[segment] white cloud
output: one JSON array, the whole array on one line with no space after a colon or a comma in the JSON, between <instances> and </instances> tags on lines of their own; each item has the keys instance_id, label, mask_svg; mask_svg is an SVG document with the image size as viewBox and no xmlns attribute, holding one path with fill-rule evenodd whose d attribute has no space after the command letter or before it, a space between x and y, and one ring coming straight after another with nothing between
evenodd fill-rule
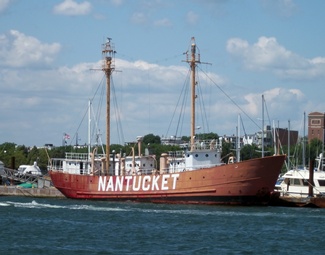
<instances>
[{"instance_id":1,"label":"white cloud","mask_svg":"<svg viewBox=\"0 0 325 255\"><path fill-rule=\"evenodd\" d=\"M52 62L57 54L61 48L60 44L56 43L48 44L40 42L39 40L31 36L27 36L20 32L15 30L11 30L8 35L0 34L0 65L5 66L17 67L21 67L31 65L39 65L48 64Z\"/></svg>"},{"instance_id":2,"label":"white cloud","mask_svg":"<svg viewBox=\"0 0 325 255\"><path fill-rule=\"evenodd\" d=\"M90 13L92 8L92 5L87 1L85 1L81 3L77 3L76 1L72 0L64 0L63 2L55 6L54 7L53 11L55 14L66 15L70 15L74 16L81 15L86 15Z\"/></svg>"},{"instance_id":3,"label":"white cloud","mask_svg":"<svg viewBox=\"0 0 325 255\"><path fill-rule=\"evenodd\" d=\"M295 80L317 79L325 75L325 57L318 57L311 59L305 58L288 50L277 42L276 38L272 37L260 37L257 43L251 45L245 40L238 38L232 38L227 41L226 47L228 52L242 61L245 68L257 71L270 71L282 78Z\"/></svg>"}]
</instances>

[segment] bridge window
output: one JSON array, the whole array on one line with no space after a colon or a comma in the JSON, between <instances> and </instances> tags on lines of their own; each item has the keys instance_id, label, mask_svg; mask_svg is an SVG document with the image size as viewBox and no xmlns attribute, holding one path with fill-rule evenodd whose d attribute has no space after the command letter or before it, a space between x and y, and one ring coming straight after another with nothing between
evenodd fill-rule
<instances>
[{"instance_id":1,"label":"bridge window","mask_svg":"<svg viewBox=\"0 0 325 255\"><path fill-rule=\"evenodd\" d=\"M325 180L318 180L320 186L325 186Z\"/></svg>"}]
</instances>

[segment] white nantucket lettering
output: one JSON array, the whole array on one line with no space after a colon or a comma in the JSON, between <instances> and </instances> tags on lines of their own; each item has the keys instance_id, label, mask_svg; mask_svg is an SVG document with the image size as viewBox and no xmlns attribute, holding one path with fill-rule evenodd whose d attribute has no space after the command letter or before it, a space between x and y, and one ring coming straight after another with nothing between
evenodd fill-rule
<instances>
[{"instance_id":1,"label":"white nantucket lettering","mask_svg":"<svg viewBox=\"0 0 325 255\"><path fill-rule=\"evenodd\" d=\"M167 174L166 174L162 176L162 180L161 189L164 190L168 190L168 185L167 187L169 177L171 176Z\"/></svg>"},{"instance_id":2,"label":"white nantucket lettering","mask_svg":"<svg viewBox=\"0 0 325 255\"><path fill-rule=\"evenodd\" d=\"M111 175L110 177L106 188L106 191L109 191L109 189L112 191L114 191L113 179Z\"/></svg>"},{"instance_id":3,"label":"white nantucket lettering","mask_svg":"<svg viewBox=\"0 0 325 255\"><path fill-rule=\"evenodd\" d=\"M101 175L99 178L98 187L98 191L102 191L105 190L106 180L106 176L103 178Z\"/></svg>"},{"instance_id":4,"label":"white nantucket lettering","mask_svg":"<svg viewBox=\"0 0 325 255\"><path fill-rule=\"evenodd\" d=\"M125 176L125 178L127 182L126 187L126 191L129 191L130 180L132 179L132 176Z\"/></svg>"},{"instance_id":5,"label":"white nantucket lettering","mask_svg":"<svg viewBox=\"0 0 325 255\"><path fill-rule=\"evenodd\" d=\"M176 187L177 178L179 177L179 174L172 174L173 180L173 184L172 189L174 190Z\"/></svg>"},{"instance_id":6,"label":"white nantucket lettering","mask_svg":"<svg viewBox=\"0 0 325 255\"><path fill-rule=\"evenodd\" d=\"M160 176L161 175L156 175L158 176L153 176L152 185L152 191L155 190L157 190L158 192L159 188L158 184L158 180Z\"/></svg>"},{"instance_id":7,"label":"white nantucket lettering","mask_svg":"<svg viewBox=\"0 0 325 255\"><path fill-rule=\"evenodd\" d=\"M133 186L132 184L133 191L139 191L140 189L141 184L142 176L135 176L133 182ZM138 178L138 182L136 181ZM134 185L138 184L137 185L137 186Z\"/></svg>"},{"instance_id":8,"label":"white nantucket lettering","mask_svg":"<svg viewBox=\"0 0 325 255\"><path fill-rule=\"evenodd\" d=\"M121 191L123 190L123 186L124 176L116 176L115 191Z\"/></svg>"},{"instance_id":9,"label":"white nantucket lettering","mask_svg":"<svg viewBox=\"0 0 325 255\"><path fill-rule=\"evenodd\" d=\"M136 191L150 191L169 190L169 188L176 189L178 179L181 174L167 174L161 175L152 175L120 176L99 176L98 185L98 191L104 191L118 192L131 191L129 190ZM159 181L161 176L161 182Z\"/></svg>"},{"instance_id":10,"label":"white nantucket lettering","mask_svg":"<svg viewBox=\"0 0 325 255\"><path fill-rule=\"evenodd\" d=\"M151 176L144 176L142 184L142 190L144 191L148 191L150 188L150 184L148 183L146 186L146 182L149 182L150 182L151 178Z\"/></svg>"}]
</instances>

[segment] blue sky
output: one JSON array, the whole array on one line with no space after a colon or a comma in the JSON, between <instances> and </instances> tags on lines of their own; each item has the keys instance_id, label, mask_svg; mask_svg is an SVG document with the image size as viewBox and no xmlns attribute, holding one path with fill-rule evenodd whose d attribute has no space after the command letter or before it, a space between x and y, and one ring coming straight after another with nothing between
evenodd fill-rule
<instances>
[{"instance_id":1,"label":"blue sky","mask_svg":"<svg viewBox=\"0 0 325 255\"><path fill-rule=\"evenodd\" d=\"M115 65L120 72L115 72L113 78L123 131L122 138L113 127L111 143L134 141L137 136L151 133L162 136L174 135L176 127L170 127L172 116L188 72L188 65L183 54L188 48L194 36L201 55L201 61L212 64L199 67L209 76L200 78L203 94L201 98L209 119L206 126L204 121L198 118L197 125L203 127L197 132L214 132L220 135L235 135L238 113L242 115L243 125L241 132L251 134L260 130L262 112L261 95L265 96L267 110L265 123L274 122L282 128L287 128L290 119L290 128L302 132L303 113L324 112L325 44L324 23L325 1L321 0L173 0L95 0L91 1L73 0L50 0L46 1L32 0L0 0L0 143L11 142L28 146L41 146L46 143L61 144L63 133L69 133L72 142L77 131L81 143L87 142L87 124L81 124L88 104L103 77L103 73L91 70L101 68L101 45L107 37L111 37L117 51ZM103 141L105 136L103 123L99 121ZM188 129L184 127L182 135L188 135Z\"/></svg>"}]
</instances>

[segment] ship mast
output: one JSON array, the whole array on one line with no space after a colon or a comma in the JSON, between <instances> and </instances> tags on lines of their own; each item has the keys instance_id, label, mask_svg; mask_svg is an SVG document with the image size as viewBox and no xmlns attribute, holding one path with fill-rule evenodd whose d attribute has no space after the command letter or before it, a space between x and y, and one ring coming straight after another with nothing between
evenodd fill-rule
<instances>
[{"instance_id":1,"label":"ship mast","mask_svg":"<svg viewBox=\"0 0 325 255\"><path fill-rule=\"evenodd\" d=\"M102 51L103 61L102 70L105 74L106 76L106 160L106 166L104 171L107 171L108 174L109 172L110 148L110 81L111 75L114 70L114 62L113 64L115 52L114 48L111 44L111 38L107 38L107 42L102 45Z\"/></svg>"},{"instance_id":2,"label":"ship mast","mask_svg":"<svg viewBox=\"0 0 325 255\"><path fill-rule=\"evenodd\" d=\"M200 60L200 53L196 54L197 47L196 46L195 39L193 36L191 39L192 43L191 44L191 55L190 59L189 56L188 52L186 53L187 57L186 62L190 64L191 72L191 135L190 139L191 147L191 151L195 150L194 149L195 135L195 101L196 97L197 97L195 92L196 78L195 79L196 71L196 65L197 63L201 63Z\"/></svg>"}]
</instances>

